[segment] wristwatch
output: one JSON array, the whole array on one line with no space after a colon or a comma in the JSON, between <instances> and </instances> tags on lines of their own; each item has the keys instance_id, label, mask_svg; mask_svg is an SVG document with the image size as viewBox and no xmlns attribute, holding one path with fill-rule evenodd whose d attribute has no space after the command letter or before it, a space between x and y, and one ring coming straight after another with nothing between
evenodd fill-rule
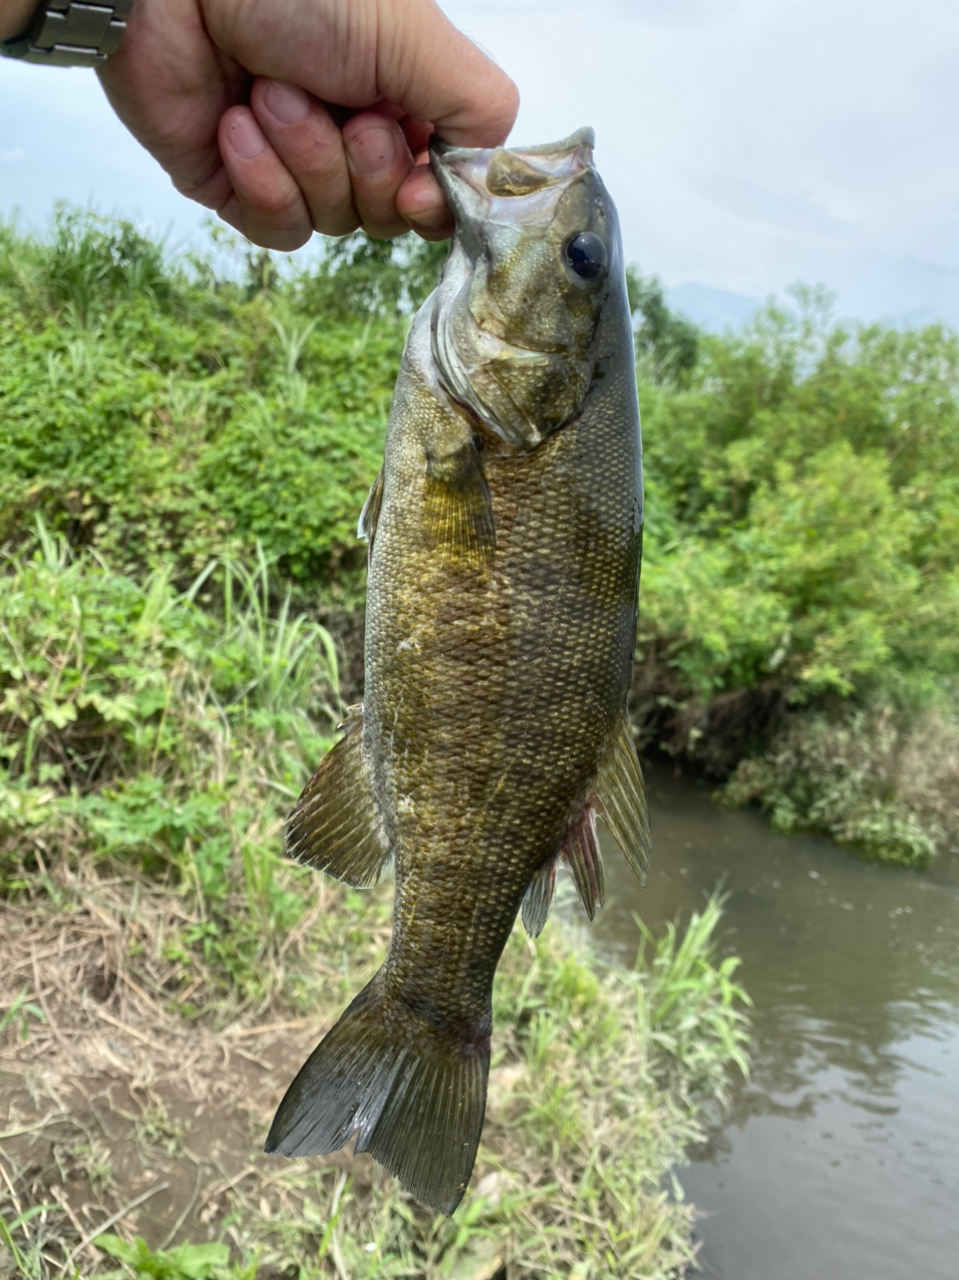
<instances>
[{"instance_id":1,"label":"wristwatch","mask_svg":"<svg viewBox=\"0 0 959 1280\"><path fill-rule=\"evenodd\" d=\"M105 61L119 46L134 0L98 0L94 3L79 3L74 0L42 0L27 31L15 38L0 43L0 55L17 58L27 62L59 66L77 66L92 67Z\"/></svg>"}]
</instances>

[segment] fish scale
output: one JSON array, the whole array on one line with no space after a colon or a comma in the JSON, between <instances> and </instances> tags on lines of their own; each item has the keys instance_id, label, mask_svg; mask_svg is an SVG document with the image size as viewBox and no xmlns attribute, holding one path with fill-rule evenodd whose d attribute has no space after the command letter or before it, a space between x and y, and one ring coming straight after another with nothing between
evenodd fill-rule
<instances>
[{"instance_id":1,"label":"fish scale","mask_svg":"<svg viewBox=\"0 0 959 1280\"><path fill-rule=\"evenodd\" d=\"M458 227L439 287L415 317L399 373L388 425L384 464L360 520L369 543L365 703L345 721L343 737L308 784L287 827L292 856L357 885L373 883L391 857L396 870L392 936L386 962L303 1066L277 1111L266 1149L287 1155L315 1155L338 1149L352 1133L422 1203L452 1214L468 1184L482 1127L492 1029L491 992L497 964L521 905L528 929L538 933L548 914L558 862L568 864L589 917L602 902L602 870L593 824L599 814L639 874L649 858L648 818L626 710L637 611L642 529L641 455L631 329L616 212L592 164L592 135L585 130L551 147L487 151L433 145L432 160Z\"/></svg>"}]
</instances>

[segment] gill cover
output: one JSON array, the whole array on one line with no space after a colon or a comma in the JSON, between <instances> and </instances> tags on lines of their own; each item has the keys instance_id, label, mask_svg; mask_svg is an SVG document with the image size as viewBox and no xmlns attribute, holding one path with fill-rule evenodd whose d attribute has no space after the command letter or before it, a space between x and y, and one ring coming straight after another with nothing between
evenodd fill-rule
<instances>
[{"instance_id":1,"label":"gill cover","mask_svg":"<svg viewBox=\"0 0 959 1280\"><path fill-rule=\"evenodd\" d=\"M529 451L580 413L593 380L596 361L593 349L598 323L611 290L625 288L616 211L592 163L593 132L584 128L559 143L514 150L456 148L440 142L431 143L431 162L455 216L456 230L433 307L432 350L441 379L450 395L473 412L483 428L514 449Z\"/></svg>"}]
</instances>

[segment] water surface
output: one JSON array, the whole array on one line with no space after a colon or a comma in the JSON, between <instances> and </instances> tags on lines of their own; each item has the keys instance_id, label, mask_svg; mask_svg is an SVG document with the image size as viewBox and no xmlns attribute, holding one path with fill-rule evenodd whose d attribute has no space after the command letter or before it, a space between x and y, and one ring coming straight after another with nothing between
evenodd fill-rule
<instances>
[{"instance_id":1,"label":"water surface","mask_svg":"<svg viewBox=\"0 0 959 1280\"><path fill-rule=\"evenodd\" d=\"M647 771L654 839L654 863L646 890L639 889L613 847L606 845L607 903L593 927L605 953L632 963L637 943L630 912L638 911L655 932L680 912L685 919L720 882L730 894L721 928L723 946L744 959L738 976L754 1001L752 1080L738 1085L726 1121L679 1179L702 1212L700 1265L710 1280L820 1280L851 1276L880 1280L955 1280L959 1275L959 860L945 861L926 873L866 863L823 839L777 835L757 813L724 811L711 803L708 790L658 767Z\"/></svg>"}]
</instances>

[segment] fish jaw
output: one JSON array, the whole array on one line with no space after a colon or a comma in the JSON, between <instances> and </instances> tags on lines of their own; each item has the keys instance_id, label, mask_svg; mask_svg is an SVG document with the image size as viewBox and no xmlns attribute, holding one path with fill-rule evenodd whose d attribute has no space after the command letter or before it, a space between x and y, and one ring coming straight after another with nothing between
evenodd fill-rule
<instances>
[{"instance_id":1,"label":"fish jaw","mask_svg":"<svg viewBox=\"0 0 959 1280\"><path fill-rule=\"evenodd\" d=\"M593 383L595 333L611 296L625 291L620 235L614 207L592 162L592 130L582 130L559 143L520 149L468 149L432 144L433 168L455 213L456 231L433 307L433 355L440 377L450 394L475 416L482 431L513 449L530 451L582 412ZM597 246L603 262L594 276L580 274L581 263L571 248L577 241Z\"/></svg>"}]
</instances>

